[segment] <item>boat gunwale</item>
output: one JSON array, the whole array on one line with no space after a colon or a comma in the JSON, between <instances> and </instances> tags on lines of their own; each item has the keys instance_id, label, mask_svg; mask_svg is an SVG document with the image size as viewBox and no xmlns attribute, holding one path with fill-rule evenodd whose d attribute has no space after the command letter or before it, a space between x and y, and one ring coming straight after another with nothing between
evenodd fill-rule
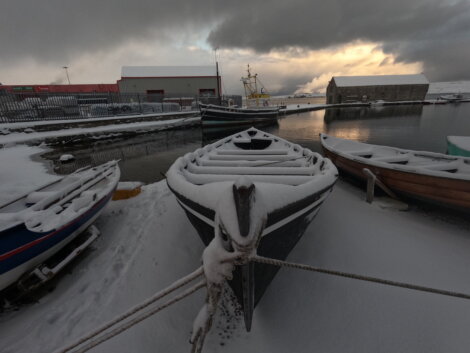
<instances>
[{"instance_id":1,"label":"boat gunwale","mask_svg":"<svg viewBox=\"0 0 470 353\"><path fill-rule=\"evenodd\" d=\"M371 153L373 148L385 148L403 153L409 153L417 157L422 157L449 160L449 162L456 162L461 161L470 166L470 157L456 156L451 156L435 152L411 150L403 149L390 146L370 144L358 141L339 138L322 133L321 132L320 137L322 147L335 154L352 161L361 163L372 166L386 169L398 172L427 176L442 179L448 179L460 181L470 181L470 174L458 173L451 173L446 171L442 171L434 169L427 169L426 166L412 165L404 165L385 162L363 157L339 150L324 142L325 138L333 137L333 138L345 141L352 141L372 148Z\"/></svg>"}]
</instances>

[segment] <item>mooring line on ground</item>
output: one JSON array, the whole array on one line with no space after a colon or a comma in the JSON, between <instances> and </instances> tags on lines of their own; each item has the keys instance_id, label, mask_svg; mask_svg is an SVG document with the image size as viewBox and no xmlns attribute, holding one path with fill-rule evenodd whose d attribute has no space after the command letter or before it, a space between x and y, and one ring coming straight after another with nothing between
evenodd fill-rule
<instances>
[{"instance_id":1,"label":"mooring line on ground","mask_svg":"<svg viewBox=\"0 0 470 353\"><path fill-rule=\"evenodd\" d=\"M127 330L133 326L155 314L160 311L170 306L192 294L198 290L206 286L206 281L202 280L192 287L183 292L172 299L159 306L140 315L122 325L117 327L94 340L74 352L77 353L84 353L95 347L99 345Z\"/></svg>"},{"instance_id":2,"label":"mooring line on ground","mask_svg":"<svg viewBox=\"0 0 470 353\"><path fill-rule=\"evenodd\" d=\"M199 268L186 276L176 281L150 298L128 310L126 313L120 315L112 320L77 340L73 343L55 352L57 353L65 353L70 351L97 336L133 315L137 314L158 300L180 288L197 278L203 275L204 271L202 265ZM154 312L155 313L168 306L164 304L161 309ZM137 322L143 321L141 319ZM81 350L77 351L81 353ZM205 279L204 281L203 280L205 286Z\"/></svg>"}]
</instances>

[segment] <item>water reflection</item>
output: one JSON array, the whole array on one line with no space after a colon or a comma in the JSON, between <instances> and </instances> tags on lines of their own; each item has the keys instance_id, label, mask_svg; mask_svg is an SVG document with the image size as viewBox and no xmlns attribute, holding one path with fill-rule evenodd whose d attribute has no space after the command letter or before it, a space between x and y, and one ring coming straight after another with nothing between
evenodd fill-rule
<instances>
[{"instance_id":1,"label":"water reflection","mask_svg":"<svg viewBox=\"0 0 470 353\"><path fill-rule=\"evenodd\" d=\"M113 159L120 159L121 174L121 180L139 180L147 183L161 180L169 165L178 157L199 147L201 143L201 129L175 130L149 134L123 139L116 139L97 142L92 144L57 147L52 151L45 153L42 157L53 162L55 172L59 174L68 174L79 168L90 165L94 166ZM69 163L63 163L58 160L62 154L74 154L75 160Z\"/></svg>"},{"instance_id":2,"label":"water reflection","mask_svg":"<svg viewBox=\"0 0 470 353\"><path fill-rule=\"evenodd\" d=\"M419 104L420 105L404 105L384 106L337 108L325 109L324 118L325 123L328 124L340 120L358 120L369 119L405 117L415 116L420 117L423 111L423 105Z\"/></svg>"}]
</instances>

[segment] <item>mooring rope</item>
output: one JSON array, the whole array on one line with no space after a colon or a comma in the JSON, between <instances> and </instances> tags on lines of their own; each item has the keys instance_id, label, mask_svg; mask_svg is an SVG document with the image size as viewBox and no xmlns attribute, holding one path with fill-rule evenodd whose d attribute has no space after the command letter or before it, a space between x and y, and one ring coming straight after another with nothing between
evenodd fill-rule
<instances>
[{"instance_id":1,"label":"mooring rope","mask_svg":"<svg viewBox=\"0 0 470 353\"><path fill-rule=\"evenodd\" d=\"M371 282L397 287L405 288L423 292L427 292L441 295L466 299L470 299L470 295L468 294L452 291L445 290L422 286L407 283L388 280L367 276L332 270L324 269L308 265L293 263L275 259L258 256L251 257L251 261L266 264L283 267L287 267L299 269L331 275L336 276Z\"/></svg>"},{"instance_id":2,"label":"mooring rope","mask_svg":"<svg viewBox=\"0 0 470 353\"><path fill-rule=\"evenodd\" d=\"M119 334L151 316L164 309L183 299L188 296L200 289L206 286L206 281L202 280L192 287L183 292L172 299L161 305L139 316L120 326L119 326L96 339L79 349L74 352L76 353L84 353Z\"/></svg>"},{"instance_id":3,"label":"mooring rope","mask_svg":"<svg viewBox=\"0 0 470 353\"><path fill-rule=\"evenodd\" d=\"M129 310L125 313L119 316L95 330L89 333L78 340L72 344L56 352L57 353L64 353L68 352L77 347L96 336L102 333L113 326L131 316L141 311L156 301L171 293L187 284L200 276L204 273L202 265L197 270L178 280L166 288L160 291L153 296L142 303L135 306ZM204 283L205 286L205 280Z\"/></svg>"}]
</instances>

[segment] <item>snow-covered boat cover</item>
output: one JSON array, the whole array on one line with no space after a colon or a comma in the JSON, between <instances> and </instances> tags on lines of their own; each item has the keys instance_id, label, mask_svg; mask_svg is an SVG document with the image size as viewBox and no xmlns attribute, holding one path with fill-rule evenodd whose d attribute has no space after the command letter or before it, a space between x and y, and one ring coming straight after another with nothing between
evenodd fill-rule
<instances>
[{"instance_id":1,"label":"snow-covered boat cover","mask_svg":"<svg viewBox=\"0 0 470 353\"><path fill-rule=\"evenodd\" d=\"M17 224L24 223L28 230L40 233L58 229L83 214L109 193L115 189L120 177L120 172L117 161L111 161L96 167L82 169L59 180L26 195L0 208L0 232Z\"/></svg>"},{"instance_id":2,"label":"snow-covered boat cover","mask_svg":"<svg viewBox=\"0 0 470 353\"><path fill-rule=\"evenodd\" d=\"M445 154L423 151L416 151L403 149L392 147L369 144L351 140L343 139L323 134L321 134L321 142L324 148L345 158L375 166L419 174L441 177L465 180L470 180L470 157L450 156Z\"/></svg>"},{"instance_id":3,"label":"snow-covered boat cover","mask_svg":"<svg viewBox=\"0 0 470 353\"><path fill-rule=\"evenodd\" d=\"M230 191L235 183L243 178L245 183L247 179L255 184L257 191L261 194L268 213L301 199L317 191L323 190L332 186L336 180L338 173L336 168L330 160L310 150L254 128L251 128L199 149L176 160L167 173L167 179L169 186L183 196L205 207L215 210L220 196Z\"/></svg>"}]
</instances>

